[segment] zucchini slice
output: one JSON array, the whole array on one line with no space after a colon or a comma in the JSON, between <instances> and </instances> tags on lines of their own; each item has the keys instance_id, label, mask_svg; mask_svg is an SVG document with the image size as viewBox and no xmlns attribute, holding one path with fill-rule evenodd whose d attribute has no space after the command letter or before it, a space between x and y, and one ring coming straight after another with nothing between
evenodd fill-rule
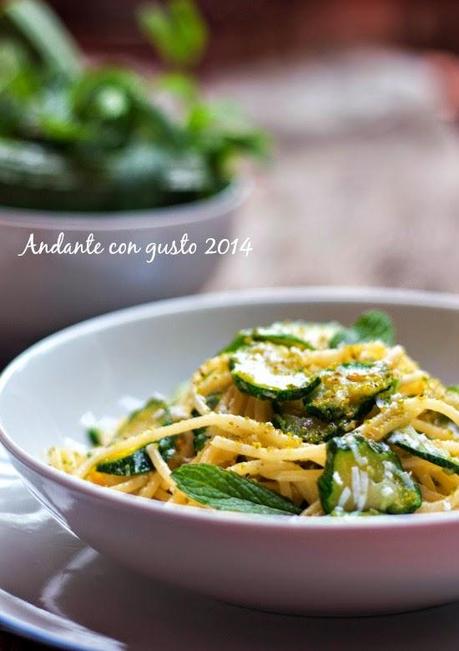
<instances>
[{"instance_id":1,"label":"zucchini slice","mask_svg":"<svg viewBox=\"0 0 459 651\"><path fill-rule=\"evenodd\" d=\"M148 454L145 447L143 447L128 455L115 459L104 461L96 465L96 470L102 473L120 476L130 476L142 474L152 471L154 467Z\"/></svg>"},{"instance_id":2,"label":"zucchini slice","mask_svg":"<svg viewBox=\"0 0 459 651\"><path fill-rule=\"evenodd\" d=\"M117 434L124 438L133 436L149 428L166 426L173 423L173 419L167 402L161 398L153 397L141 408L131 413L127 421L123 424ZM166 462L170 461L177 451L176 444L178 440L178 436L167 436L157 442L158 449L161 455ZM149 460L148 454L145 453Z\"/></svg>"},{"instance_id":3,"label":"zucchini slice","mask_svg":"<svg viewBox=\"0 0 459 651\"><path fill-rule=\"evenodd\" d=\"M203 427L192 430L193 440L193 447L195 455L203 449L205 445L209 438L208 431L208 427ZM216 396L218 394L213 394L207 397L206 400L207 405L212 409L209 404L209 398L212 398L212 396ZM192 410L192 416L195 417L200 415L197 410ZM220 398L218 395L217 405Z\"/></svg>"},{"instance_id":4,"label":"zucchini slice","mask_svg":"<svg viewBox=\"0 0 459 651\"><path fill-rule=\"evenodd\" d=\"M214 393L209 395L205 397L205 402L208 407L213 411L215 410L219 403L221 399L222 395L218 393ZM197 412L195 415L199 415Z\"/></svg>"},{"instance_id":5,"label":"zucchini slice","mask_svg":"<svg viewBox=\"0 0 459 651\"><path fill-rule=\"evenodd\" d=\"M207 427L204 427L193 430L193 443L194 453L196 454L202 450L209 439L209 435L207 433Z\"/></svg>"},{"instance_id":6,"label":"zucchini slice","mask_svg":"<svg viewBox=\"0 0 459 651\"><path fill-rule=\"evenodd\" d=\"M289 433L300 438L305 442L316 444L321 443L339 434L339 427L337 424L324 422L313 416L300 416L293 414L276 414L273 419L273 425L284 432Z\"/></svg>"},{"instance_id":7,"label":"zucchini slice","mask_svg":"<svg viewBox=\"0 0 459 651\"><path fill-rule=\"evenodd\" d=\"M147 401L145 405L139 409L133 411L117 430L116 437L121 438L127 438L140 433L149 428L163 426L172 424L173 420L167 402L161 398L153 397Z\"/></svg>"},{"instance_id":8,"label":"zucchini slice","mask_svg":"<svg viewBox=\"0 0 459 651\"><path fill-rule=\"evenodd\" d=\"M110 459L108 456L106 461L103 461L96 465L96 471L103 473L121 476L130 476L144 474L154 470L154 468L145 446L127 455L120 457ZM162 457L166 463L170 461L176 453L176 442L177 436L167 436L157 442L158 449Z\"/></svg>"},{"instance_id":9,"label":"zucchini slice","mask_svg":"<svg viewBox=\"0 0 459 651\"><path fill-rule=\"evenodd\" d=\"M140 433L149 428L164 426L171 424L173 420L168 405L163 399L154 397L147 401L144 406L137 410L133 411L117 430L116 438L127 438ZM129 476L147 473L155 469L147 452L145 446L121 457L112 458L108 455L105 461L100 462L96 467L97 471L108 474L123 476ZM158 441L157 446L161 455L166 462L170 461L176 453L177 436L168 436Z\"/></svg>"},{"instance_id":10,"label":"zucchini slice","mask_svg":"<svg viewBox=\"0 0 459 651\"><path fill-rule=\"evenodd\" d=\"M290 322L277 322L267 327L259 327L253 330L252 337L255 341L265 341L286 346L294 346L303 349L313 349L312 345L307 338L307 325L299 321L294 321Z\"/></svg>"},{"instance_id":11,"label":"zucchini slice","mask_svg":"<svg viewBox=\"0 0 459 651\"><path fill-rule=\"evenodd\" d=\"M338 322L332 322L318 323L303 321L293 321L286 324L296 336L308 342L312 349L325 349L330 347L330 342L333 337L342 327Z\"/></svg>"},{"instance_id":12,"label":"zucchini slice","mask_svg":"<svg viewBox=\"0 0 459 651\"><path fill-rule=\"evenodd\" d=\"M378 395L394 386L394 379L388 368L382 363L367 364L361 363L350 363L340 365L333 369L327 369L320 374L321 383L314 393L309 395L304 402L307 413L329 422L350 421L361 418L371 410Z\"/></svg>"},{"instance_id":13,"label":"zucchini slice","mask_svg":"<svg viewBox=\"0 0 459 651\"><path fill-rule=\"evenodd\" d=\"M251 344L256 341L269 342L290 347L294 347L313 350L317 348L326 348L329 342L336 333L340 330L341 326L333 322L322 324L317 324L299 320L295 321L276 322L268 326L242 330L238 332L232 342L221 352L226 353L231 353Z\"/></svg>"},{"instance_id":14,"label":"zucchini slice","mask_svg":"<svg viewBox=\"0 0 459 651\"><path fill-rule=\"evenodd\" d=\"M91 427L87 429L86 433L90 444L95 447L103 444L103 431L96 427Z\"/></svg>"},{"instance_id":15,"label":"zucchini slice","mask_svg":"<svg viewBox=\"0 0 459 651\"><path fill-rule=\"evenodd\" d=\"M263 400L270 400L285 401L296 400L304 397L319 385L320 381L317 375L312 375L303 370L303 363L299 351L275 344L261 342L239 350L230 358L230 367L234 383L241 392L252 395Z\"/></svg>"},{"instance_id":16,"label":"zucchini slice","mask_svg":"<svg viewBox=\"0 0 459 651\"><path fill-rule=\"evenodd\" d=\"M425 434L417 432L411 425L401 430L395 431L387 440L387 442L409 452L414 455L459 475L459 459L452 456L448 451L444 449L436 442L428 438Z\"/></svg>"},{"instance_id":17,"label":"zucchini slice","mask_svg":"<svg viewBox=\"0 0 459 651\"><path fill-rule=\"evenodd\" d=\"M252 344L253 342L252 334L254 331L250 329L245 329L239 331L234 337L229 344L222 349L219 354L229 353L233 353L241 349Z\"/></svg>"},{"instance_id":18,"label":"zucchini slice","mask_svg":"<svg viewBox=\"0 0 459 651\"><path fill-rule=\"evenodd\" d=\"M319 493L324 513L338 515L351 512L365 512L373 510L382 513L394 514L411 513L420 507L422 500L419 487L408 472L404 471L396 454L385 443L375 442L357 434L349 434L339 438L333 438L327 444L327 459L324 471L318 481Z\"/></svg>"}]
</instances>

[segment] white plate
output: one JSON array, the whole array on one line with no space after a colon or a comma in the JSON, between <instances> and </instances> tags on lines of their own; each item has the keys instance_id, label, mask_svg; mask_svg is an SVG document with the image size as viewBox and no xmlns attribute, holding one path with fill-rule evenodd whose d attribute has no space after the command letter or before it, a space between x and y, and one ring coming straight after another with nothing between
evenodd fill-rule
<instances>
[{"instance_id":1,"label":"white plate","mask_svg":"<svg viewBox=\"0 0 459 651\"><path fill-rule=\"evenodd\" d=\"M215 512L137 498L107 490L50 468L44 461L44 450L69 436L84 438L79 417L90 408L99 416L113 413L121 396L128 394L146 399L155 388L167 393L204 359L223 346L239 328L290 317L317 320L337 319L349 324L363 310L375 305L388 310L395 320L400 340L429 371L451 383L459 379L459 299L451 296L393 291L321 289L274 290L187 298L130 309L80 324L41 342L19 357L0 378L0 438L28 487L59 521L98 551L151 578L168 582L231 603L277 612L338 615L380 614L439 605L459 599L459 512L347 519L252 516L245 514Z\"/></svg>"},{"instance_id":2,"label":"white plate","mask_svg":"<svg viewBox=\"0 0 459 651\"><path fill-rule=\"evenodd\" d=\"M48 514L28 493L0 449L0 614L0 626L23 636L60 648L87 651L149 650L176 651L183 649L206 651L238 651L333 650L370 648L374 651L404 651L411 649L430 651L436 647L443 651L456 650L459 644L459 603L439 608L389 617L342 619L306 618L274 615L230 606L148 580L132 573L105 559L58 526Z\"/></svg>"}]
</instances>

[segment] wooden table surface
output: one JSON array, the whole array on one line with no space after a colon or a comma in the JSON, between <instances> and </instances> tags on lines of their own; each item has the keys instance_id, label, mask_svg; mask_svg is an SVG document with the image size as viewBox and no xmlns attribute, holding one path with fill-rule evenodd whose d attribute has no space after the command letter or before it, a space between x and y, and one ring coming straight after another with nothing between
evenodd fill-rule
<instances>
[{"instance_id":1,"label":"wooden table surface","mask_svg":"<svg viewBox=\"0 0 459 651\"><path fill-rule=\"evenodd\" d=\"M306 148L286 148L280 151L276 163L261 176L250 200L238 218L236 232L241 239L251 237L254 250L247 258L226 257L216 276L210 280L207 290L215 290L261 286L330 285L385 286L457 292L459 265L458 246L459 216L459 140L456 130L444 125L419 124L408 132L401 127L388 134L358 141L322 145L311 144Z\"/></svg>"},{"instance_id":2,"label":"wooden table surface","mask_svg":"<svg viewBox=\"0 0 459 651\"><path fill-rule=\"evenodd\" d=\"M402 59L379 66L381 78L377 84L373 76L377 62L356 63L350 71L335 65L320 68L295 66L292 70L244 70L211 84L211 90L240 99L275 135L277 143L273 162L257 173L255 189L237 221L236 236L251 238L254 250L248 257L226 257L216 275L209 280L206 290L289 285L377 285L456 291L459 271L458 239L459 225L459 137L455 127L438 121L439 100L435 87L414 61ZM0 651L29 651L43 647L0 632ZM347 74L347 87L342 85L342 78ZM354 87L357 78L364 90ZM362 100L369 104L362 114ZM390 84L386 81L389 64Z\"/></svg>"},{"instance_id":3,"label":"wooden table surface","mask_svg":"<svg viewBox=\"0 0 459 651\"><path fill-rule=\"evenodd\" d=\"M459 176L459 133L455 124L438 120L442 99L428 68L408 58L380 59L376 56L362 65L362 58L342 64L335 62L274 73L224 81L218 87L240 100L275 133L276 141L275 157L271 165L259 172L255 190L238 220L237 235L252 237L254 251L248 259L226 257L216 277L210 280L207 290L263 286L300 285L360 285L401 287L454 292L458 290ZM368 111L363 114L361 107L364 100Z\"/></svg>"}]
</instances>

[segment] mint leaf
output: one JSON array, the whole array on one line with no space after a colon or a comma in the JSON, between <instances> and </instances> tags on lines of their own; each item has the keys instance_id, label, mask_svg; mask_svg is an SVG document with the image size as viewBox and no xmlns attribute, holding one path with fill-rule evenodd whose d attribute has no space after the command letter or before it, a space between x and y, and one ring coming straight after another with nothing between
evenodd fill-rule
<instances>
[{"instance_id":1,"label":"mint leaf","mask_svg":"<svg viewBox=\"0 0 459 651\"><path fill-rule=\"evenodd\" d=\"M455 393L459 393L459 385L452 385L447 387L447 391Z\"/></svg>"},{"instance_id":2,"label":"mint leaf","mask_svg":"<svg viewBox=\"0 0 459 651\"><path fill-rule=\"evenodd\" d=\"M384 312L377 310L371 310L361 314L352 327L348 328L344 328L336 333L330 342L330 347L335 348L342 344L351 344L379 340L388 345L393 345L395 340L395 330L391 318Z\"/></svg>"},{"instance_id":3,"label":"mint leaf","mask_svg":"<svg viewBox=\"0 0 459 651\"><path fill-rule=\"evenodd\" d=\"M190 105L199 100L199 90L197 80L189 74L178 72L166 72L156 76L154 83L155 88L161 91L164 91L184 101L186 105Z\"/></svg>"},{"instance_id":4,"label":"mint leaf","mask_svg":"<svg viewBox=\"0 0 459 651\"><path fill-rule=\"evenodd\" d=\"M199 62L207 45L208 35L207 26L197 6L190 0L170 0L165 6L158 3L147 5L140 8L138 15L140 26L163 59L173 65L187 67L191 66Z\"/></svg>"},{"instance_id":5,"label":"mint leaf","mask_svg":"<svg viewBox=\"0 0 459 651\"><path fill-rule=\"evenodd\" d=\"M26 45L44 61L49 68L71 79L79 75L82 70L82 55L76 42L53 10L40 0L12 0L3 5L3 16L8 28L18 35Z\"/></svg>"},{"instance_id":6,"label":"mint leaf","mask_svg":"<svg viewBox=\"0 0 459 651\"><path fill-rule=\"evenodd\" d=\"M352 328L358 333L358 341L366 341L379 340L389 345L393 345L395 340L395 330L391 318L384 312L377 310L372 310L362 314Z\"/></svg>"},{"instance_id":7,"label":"mint leaf","mask_svg":"<svg viewBox=\"0 0 459 651\"><path fill-rule=\"evenodd\" d=\"M199 503L221 510L272 515L286 515L299 514L301 509L285 498L253 481L242 477L237 474L209 464L189 464L180 467L172 472L172 477L181 491Z\"/></svg>"}]
</instances>

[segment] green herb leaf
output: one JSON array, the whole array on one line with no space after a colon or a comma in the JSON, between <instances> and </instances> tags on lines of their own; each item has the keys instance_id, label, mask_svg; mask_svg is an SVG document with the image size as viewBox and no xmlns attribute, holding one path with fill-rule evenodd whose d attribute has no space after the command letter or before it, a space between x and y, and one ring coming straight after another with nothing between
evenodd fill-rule
<instances>
[{"instance_id":1,"label":"green herb leaf","mask_svg":"<svg viewBox=\"0 0 459 651\"><path fill-rule=\"evenodd\" d=\"M377 310L372 310L362 313L352 327L348 328L344 328L335 334L330 343L330 348L335 348L342 344L351 344L379 340L388 345L393 345L395 340L395 330L391 318L384 312Z\"/></svg>"},{"instance_id":2,"label":"green herb leaf","mask_svg":"<svg viewBox=\"0 0 459 651\"><path fill-rule=\"evenodd\" d=\"M234 103L225 101L211 101L205 102L201 101L195 103L190 110L187 120L187 129L195 145L218 158L218 163L221 168L225 168L235 155L245 153L261 159L267 159L270 149L270 139L264 131L256 129L248 118Z\"/></svg>"},{"instance_id":3,"label":"green herb leaf","mask_svg":"<svg viewBox=\"0 0 459 651\"><path fill-rule=\"evenodd\" d=\"M263 135L226 108L207 105L202 100L198 82L190 73L190 65L198 60L206 44L207 28L191 0L173 0L141 11L146 31L156 34L153 38L172 66L164 75L156 75L153 86L133 71L116 66L85 66L81 53L53 10L38 0L7 0L0 9L0 203L4 205L54 211L105 211L139 210L191 202L220 192L236 176L235 164L240 156L258 155L263 145ZM161 103L163 92L169 92L174 105Z\"/></svg>"},{"instance_id":4,"label":"green herb leaf","mask_svg":"<svg viewBox=\"0 0 459 651\"><path fill-rule=\"evenodd\" d=\"M172 476L180 490L199 503L210 506L219 510L275 515L286 515L299 514L301 509L285 498L253 481L242 477L237 474L209 464L189 464L180 467L172 472Z\"/></svg>"},{"instance_id":5,"label":"green herb leaf","mask_svg":"<svg viewBox=\"0 0 459 651\"><path fill-rule=\"evenodd\" d=\"M140 8L138 15L140 25L143 30L164 60L175 65L187 67L196 64L201 58L207 44L208 33L206 25L198 9L191 0L170 0L166 7L157 4L147 5Z\"/></svg>"},{"instance_id":6,"label":"green herb leaf","mask_svg":"<svg viewBox=\"0 0 459 651\"><path fill-rule=\"evenodd\" d=\"M459 395L459 385L452 385L447 387L447 391L454 393L458 393Z\"/></svg>"},{"instance_id":7,"label":"green herb leaf","mask_svg":"<svg viewBox=\"0 0 459 651\"><path fill-rule=\"evenodd\" d=\"M178 72L168 72L170 73L159 74L154 80L154 88L160 91L164 91L184 101L185 104L192 104L198 100L199 96L199 89L196 79L190 75Z\"/></svg>"},{"instance_id":8,"label":"green herb leaf","mask_svg":"<svg viewBox=\"0 0 459 651\"><path fill-rule=\"evenodd\" d=\"M11 0L4 5L3 12L6 20L13 30L23 38L25 42L49 67L66 76L73 77L79 74L82 69L81 54L75 41L55 13L45 4L37 0Z\"/></svg>"}]
</instances>

